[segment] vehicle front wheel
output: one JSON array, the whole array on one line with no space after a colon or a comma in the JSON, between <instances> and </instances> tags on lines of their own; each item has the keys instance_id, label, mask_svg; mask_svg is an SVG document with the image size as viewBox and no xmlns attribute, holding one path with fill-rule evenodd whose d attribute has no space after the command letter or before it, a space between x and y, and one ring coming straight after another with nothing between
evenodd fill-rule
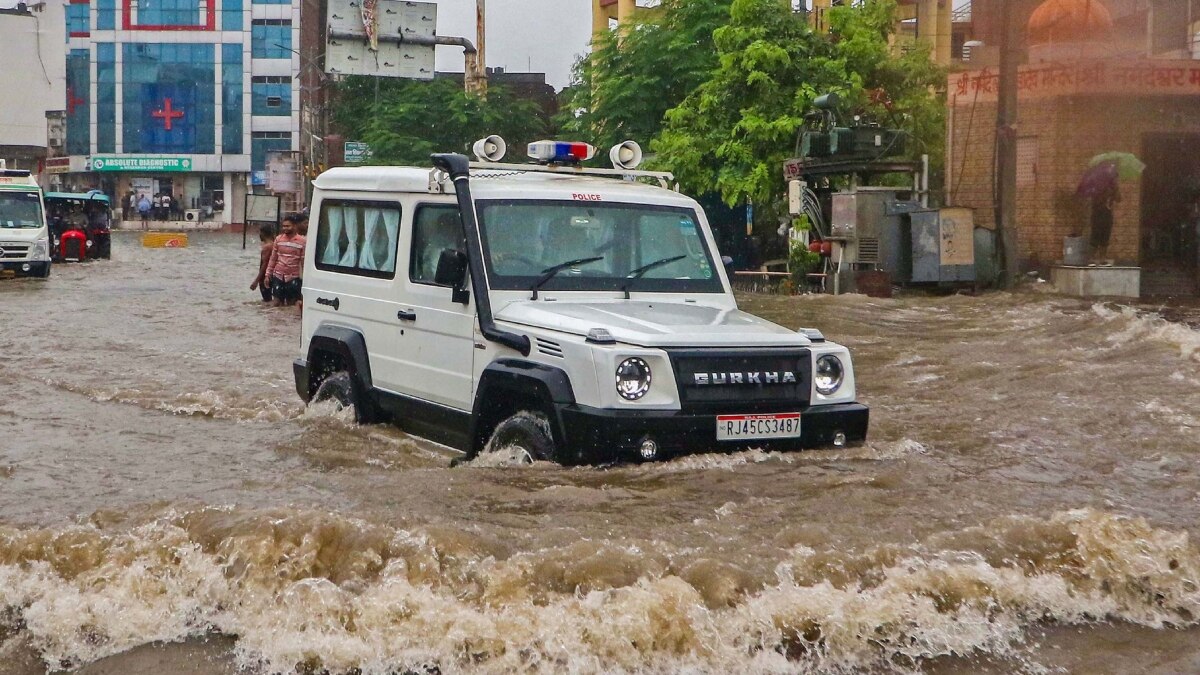
<instances>
[{"instance_id":1,"label":"vehicle front wheel","mask_svg":"<svg viewBox=\"0 0 1200 675\"><path fill-rule=\"evenodd\" d=\"M494 456L509 455L514 462L527 464L536 461L557 461L556 447L547 417L542 412L522 411L498 423L490 439L484 447L483 452Z\"/></svg>"},{"instance_id":2,"label":"vehicle front wheel","mask_svg":"<svg viewBox=\"0 0 1200 675\"><path fill-rule=\"evenodd\" d=\"M321 382L313 396L311 403L317 403L327 401L334 401L339 411L348 408L353 408L356 424L370 424L376 421L373 414L374 408L360 391L350 373L346 371L337 371L332 373Z\"/></svg>"}]
</instances>

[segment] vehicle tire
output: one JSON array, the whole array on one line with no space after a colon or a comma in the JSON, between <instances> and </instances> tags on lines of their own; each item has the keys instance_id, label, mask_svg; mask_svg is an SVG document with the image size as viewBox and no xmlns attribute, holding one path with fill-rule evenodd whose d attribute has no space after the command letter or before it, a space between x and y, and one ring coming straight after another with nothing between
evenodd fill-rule
<instances>
[{"instance_id":1,"label":"vehicle tire","mask_svg":"<svg viewBox=\"0 0 1200 675\"><path fill-rule=\"evenodd\" d=\"M327 376L317 388L310 403L316 403L331 400L338 404L339 410L347 408L353 408L355 421L359 424L370 424L376 421L375 409L371 401L366 400L352 376L346 371L336 371Z\"/></svg>"},{"instance_id":2,"label":"vehicle tire","mask_svg":"<svg viewBox=\"0 0 1200 675\"><path fill-rule=\"evenodd\" d=\"M528 411L521 411L501 421L496 427L483 450L484 453L494 453L515 450L521 462L530 463L537 461L557 461L557 452L547 417L542 412Z\"/></svg>"}]
</instances>

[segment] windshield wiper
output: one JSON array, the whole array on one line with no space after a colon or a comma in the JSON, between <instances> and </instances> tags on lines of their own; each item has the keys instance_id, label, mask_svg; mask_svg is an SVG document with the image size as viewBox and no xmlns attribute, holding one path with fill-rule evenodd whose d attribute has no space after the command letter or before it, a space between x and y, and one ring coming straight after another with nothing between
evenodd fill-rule
<instances>
[{"instance_id":1,"label":"windshield wiper","mask_svg":"<svg viewBox=\"0 0 1200 675\"><path fill-rule=\"evenodd\" d=\"M679 255L658 260L642 266L633 270L626 275L627 282L623 285L621 289L624 293L625 299L630 299L630 288L633 282L641 277L652 269L685 259L687 255Z\"/></svg>"},{"instance_id":2,"label":"windshield wiper","mask_svg":"<svg viewBox=\"0 0 1200 675\"><path fill-rule=\"evenodd\" d=\"M534 283L531 287L532 295L532 300L538 299L538 291L542 286L553 278L560 272L566 269L603 260L604 256L597 256L572 260L558 264L544 270L541 275Z\"/></svg>"}]
</instances>

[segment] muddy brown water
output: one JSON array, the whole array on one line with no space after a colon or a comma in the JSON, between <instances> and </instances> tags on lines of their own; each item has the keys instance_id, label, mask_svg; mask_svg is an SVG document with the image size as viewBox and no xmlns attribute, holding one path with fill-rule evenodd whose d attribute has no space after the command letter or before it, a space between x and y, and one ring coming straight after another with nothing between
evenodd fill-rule
<instances>
[{"instance_id":1,"label":"muddy brown water","mask_svg":"<svg viewBox=\"0 0 1200 675\"><path fill-rule=\"evenodd\" d=\"M303 408L293 390L289 366L300 342L296 312L263 308L247 287L258 258L236 236L200 235L184 250L142 250L132 237L117 236L112 262L56 267L49 282L4 280L0 292L0 674L79 669L84 673L397 672L1175 672L1200 671L1200 550L1192 540L1200 521L1200 331L1146 308L1087 302L1037 292L909 299L743 297L742 307L789 326L816 326L854 350L861 399L872 406L871 441L863 448L795 454L704 454L651 465L610 468L447 466L454 453L386 426L358 427L333 410Z\"/></svg>"}]
</instances>

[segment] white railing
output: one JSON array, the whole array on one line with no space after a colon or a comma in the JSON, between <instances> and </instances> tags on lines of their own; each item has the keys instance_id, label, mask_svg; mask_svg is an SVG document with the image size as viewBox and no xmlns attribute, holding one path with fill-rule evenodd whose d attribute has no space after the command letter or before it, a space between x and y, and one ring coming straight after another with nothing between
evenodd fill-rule
<instances>
[{"instance_id":1,"label":"white railing","mask_svg":"<svg viewBox=\"0 0 1200 675\"><path fill-rule=\"evenodd\" d=\"M955 23L968 23L972 21L972 4L971 0L958 0L952 12L952 21Z\"/></svg>"}]
</instances>

